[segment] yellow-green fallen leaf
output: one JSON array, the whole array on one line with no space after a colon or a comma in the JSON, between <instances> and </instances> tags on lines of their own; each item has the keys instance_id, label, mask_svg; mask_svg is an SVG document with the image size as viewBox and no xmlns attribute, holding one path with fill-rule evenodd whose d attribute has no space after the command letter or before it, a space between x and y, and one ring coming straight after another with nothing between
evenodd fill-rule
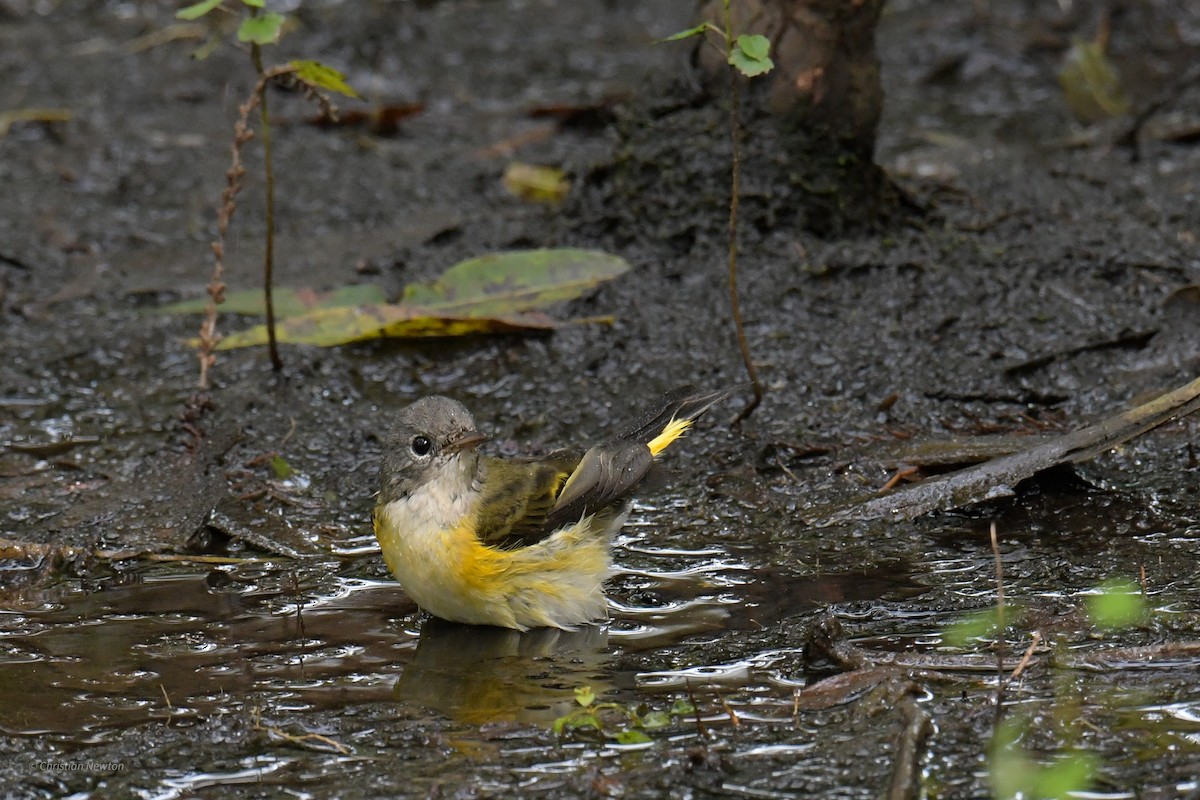
<instances>
[{"instance_id":1,"label":"yellow-green fallen leaf","mask_svg":"<svg viewBox=\"0 0 1200 800\"><path fill-rule=\"evenodd\" d=\"M1129 110L1129 103L1114 65L1107 57L1100 42L1075 39L1065 57L1059 76L1066 101L1072 112L1081 123L1092 123L1108 117L1121 116Z\"/></svg>"},{"instance_id":2,"label":"yellow-green fallen leaf","mask_svg":"<svg viewBox=\"0 0 1200 800\"><path fill-rule=\"evenodd\" d=\"M573 249L545 249L498 253L461 262L448 269L436 282L407 286L400 304L384 304L381 289L369 286L348 287L323 295L307 290L281 290L276 292L278 342L332 346L382 337L407 338L439 337L554 329L559 323L536 310L577 296L631 269L626 260L602 252ZM266 327L261 325L226 336L217 347L226 350L266 343ZM223 308L244 313L262 313L260 292L230 294ZM202 312L205 303L195 301L167 307L174 312Z\"/></svg>"},{"instance_id":3,"label":"yellow-green fallen leaf","mask_svg":"<svg viewBox=\"0 0 1200 800\"><path fill-rule=\"evenodd\" d=\"M281 455L276 455L272 457L270 464L272 471L275 477L280 480L285 480L294 474L294 470L286 460Z\"/></svg>"},{"instance_id":4,"label":"yellow-green fallen leaf","mask_svg":"<svg viewBox=\"0 0 1200 800\"><path fill-rule=\"evenodd\" d=\"M404 292L401 302L450 315L481 316L511 313L535 309L578 297L584 292L629 271L630 265L624 259L598 251L571 249L539 249L535 250L501 252L467 260L454 265L433 283L409 285Z\"/></svg>"},{"instance_id":5,"label":"yellow-green fallen leaf","mask_svg":"<svg viewBox=\"0 0 1200 800\"><path fill-rule=\"evenodd\" d=\"M385 303L386 297L381 287L369 284L342 287L326 293L304 288L276 287L273 292L273 302L277 320L302 314L319 309ZM262 289L254 289L227 294L219 309L223 312L248 315L262 315L266 313ZM190 300L169 305L157 310L163 313L203 313L208 300Z\"/></svg>"},{"instance_id":6,"label":"yellow-green fallen leaf","mask_svg":"<svg viewBox=\"0 0 1200 800\"><path fill-rule=\"evenodd\" d=\"M515 196L528 201L550 203L557 203L563 200L569 188L569 183L563 170L552 167L515 162L508 165L503 176L503 182L506 189Z\"/></svg>"},{"instance_id":7,"label":"yellow-green fallen leaf","mask_svg":"<svg viewBox=\"0 0 1200 800\"><path fill-rule=\"evenodd\" d=\"M467 335L553 329L558 323L544 314L528 313L499 317L472 317L432 316L424 309L393 305L371 305L367 306L321 309L278 322L276 326L277 340L281 343L333 346L385 337L402 338L454 337ZM264 324L246 330L231 334L220 341L218 349L227 350L267 343L267 330Z\"/></svg>"},{"instance_id":8,"label":"yellow-green fallen leaf","mask_svg":"<svg viewBox=\"0 0 1200 800\"><path fill-rule=\"evenodd\" d=\"M296 60L289 63L296 69L295 77L301 81L311 86L339 93L354 98L362 97L346 83L344 74L322 63L311 60Z\"/></svg>"}]
</instances>

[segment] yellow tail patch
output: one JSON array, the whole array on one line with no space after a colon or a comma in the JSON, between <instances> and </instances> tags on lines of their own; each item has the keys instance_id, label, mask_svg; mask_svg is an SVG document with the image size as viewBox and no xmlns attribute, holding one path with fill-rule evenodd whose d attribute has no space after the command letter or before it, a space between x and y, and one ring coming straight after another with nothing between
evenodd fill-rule
<instances>
[{"instance_id":1,"label":"yellow tail patch","mask_svg":"<svg viewBox=\"0 0 1200 800\"><path fill-rule=\"evenodd\" d=\"M693 421L689 419L672 419L664 428L660 434L646 444L653 456L657 455L691 427Z\"/></svg>"}]
</instances>

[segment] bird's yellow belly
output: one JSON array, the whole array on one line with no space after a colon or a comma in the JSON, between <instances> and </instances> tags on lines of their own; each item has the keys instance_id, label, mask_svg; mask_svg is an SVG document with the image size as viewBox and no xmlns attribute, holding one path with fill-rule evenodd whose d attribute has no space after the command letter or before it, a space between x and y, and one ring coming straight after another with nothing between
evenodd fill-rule
<instances>
[{"instance_id":1,"label":"bird's yellow belly","mask_svg":"<svg viewBox=\"0 0 1200 800\"><path fill-rule=\"evenodd\" d=\"M380 506L375 515L375 531L388 567L415 602L433 615L457 622L494 625L522 630L535 627L569 627L606 617L603 583L610 573L610 539L624 517L589 517L558 531L535 545L504 551L480 544L471 521L441 527L426 514L414 514L407 498Z\"/></svg>"}]
</instances>

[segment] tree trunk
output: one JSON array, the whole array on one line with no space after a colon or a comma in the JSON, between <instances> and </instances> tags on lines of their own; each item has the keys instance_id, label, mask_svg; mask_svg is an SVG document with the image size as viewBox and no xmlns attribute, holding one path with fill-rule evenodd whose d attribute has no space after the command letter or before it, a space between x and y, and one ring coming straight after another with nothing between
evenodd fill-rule
<instances>
[{"instance_id":1,"label":"tree trunk","mask_svg":"<svg viewBox=\"0 0 1200 800\"><path fill-rule=\"evenodd\" d=\"M751 80L749 96L755 98L762 109L781 120L786 127L811 132L828 138L866 162L873 160L875 138L882 102L879 61L875 47L875 32L884 0L732 0L732 26L735 34L761 34L769 38L775 67L767 76ZM701 47L699 62L712 91L727 81L730 68L715 47ZM710 0L702 10L703 17L718 27L724 27L724 0Z\"/></svg>"}]
</instances>

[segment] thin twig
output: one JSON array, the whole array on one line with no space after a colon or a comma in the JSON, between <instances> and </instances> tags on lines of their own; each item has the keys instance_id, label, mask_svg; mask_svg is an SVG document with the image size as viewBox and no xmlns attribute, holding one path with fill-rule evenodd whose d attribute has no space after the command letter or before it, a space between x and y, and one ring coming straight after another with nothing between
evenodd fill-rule
<instances>
[{"instance_id":1,"label":"thin twig","mask_svg":"<svg viewBox=\"0 0 1200 800\"><path fill-rule=\"evenodd\" d=\"M273 369L278 372L282 370L283 364L278 351L273 295L274 232L275 228L274 203L274 183L270 125L266 85L264 82L259 104L261 135L264 158L266 231L263 270L264 302L268 340L268 350ZM260 45L252 44L251 49L252 59L261 84L264 74Z\"/></svg>"},{"instance_id":2,"label":"thin twig","mask_svg":"<svg viewBox=\"0 0 1200 800\"><path fill-rule=\"evenodd\" d=\"M998 623L1001 628L1005 627L1005 608L1004 575L1003 566L997 538L997 524L993 521L990 526L990 540L992 551L994 556L995 576L997 587L997 611Z\"/></svg>"},{"instance_id":3,"label":"thin twig","mask_svg":"<svg viewBox=\"0 0 1200 800\"><path fill-rule=\"evenodd\" d=\"M205 318L200 326L198 357L200 363L199 388L205 391L209 386L209 371L216 361L214 351L222 336L216 331L217 306L223 302L226 285L223 278L224 272L225 244L229 227L237 207L236 199L242 188L245 171L241 156L242 146L255 135L249 124L249 116L264 98L266 86L269 82L296 71L290 64L269 69L260 76L248 98L239 106L231 150L231 162L226 174L226 182L217 216L217 238L210 244L214 257L214 265L208 288L209 301L206 305Z\"/></svg>"},{"instance_id":4,"label":"thin twig","mask_svg":"<svg viewBox=\"0 0 1200 800\"><path fill-rule=\"evenodd\" d=\"M901 469L894 473L890 479L885 484L880 491L889 491L897 485L903 480L920 472L920 467L913 467Z\"/></svg>"},{"instance_id":5,"label":"thin twig","mask_svg":"<svg viewBox=\"0 0 1200 800\"><path fill-rule=\"evenodd\" d=\"M352 752L349 747L331 738L321 734L307 732L302 735L291 734L275 726L263 725L261 719L261 709L256 705L252 712L252 728L257 731L262 731L279 738L286 742L298 745L319 752L327 752L326 748L330 749L342 755L348 755ZM324 747L313 747L309 742L317 742L326 746Z\"/></svg>"},{"instance_id":6,"label":"thin twig","mask_svg":"<svg viewBox=\"0 0 1200 800\"><path fill-rule=\"evenodd\" d=\"M728 703L718 688L714 686L714 691L722 708L727 714L730 720L732 727L736 728L740 727L741 722L736 712Z\"/></svg>"},{"instance_id":7,"label":"thin twig","mask_svg":"<svg viewBox=\"0 0 1200 800\"><path fill-rule=\"evenodd\" d=\"M997 588L997 629L993 643L997 662L996 722L999 723L1002 710L1005 685L1003 649L1006 626L1005 611L1004 577L1002 560L998 544L996 523L993 521L990 526L990 539L995 565L995 577Z\"/></svg>"},{"instance_id":8,"label":"thin twig","mask_svg":"<svg viewBox=\"0 0 1200 800\"><path fill-rule=\"evenodd\" d=\"M1034 631L1032 635L1031 643L1007 680L1010 683L1019 677L1030 662L1037 647L1041 640L1041 635L1040 631Z\"/></svg>"},{"instance_id":9,"label":"thin twig","mask_svg":"<svg viewBox=\"0 0 1200 800\"><path fill-rule=\"evenodd\" d=\"M741 131L739 110L741 82L736 70L730 69L731 92L730 105L731 175L731 190L728 231L728 279L731 309L740 353L753 390L753 397L733 419L732 424L736 425L746 419L761 403L763 396L763 388L755 367L746 336L740 306L737 279L738 217L740 190L740 141ZM726 58L731 54L734 41L730 0L724 0L724 32L726 43Z\"/></svg>"}]
</instances>

